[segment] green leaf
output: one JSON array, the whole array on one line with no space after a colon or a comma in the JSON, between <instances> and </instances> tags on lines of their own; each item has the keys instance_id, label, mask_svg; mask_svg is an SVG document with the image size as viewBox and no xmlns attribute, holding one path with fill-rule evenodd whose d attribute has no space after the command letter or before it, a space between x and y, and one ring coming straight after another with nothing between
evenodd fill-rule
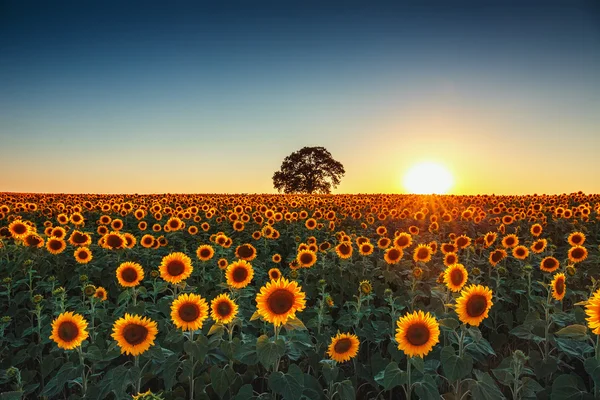
<instances>
[{"instance_id":1,"label":"green leaf","mask_svg":"<svg viewBox=\"0 0 600 400\"><path fill-rule=\"evenodd\" d=\"M454 330L460 326L460 323L454 318L446 318L438 321L439 325L443 327L447 328L451 330Z\"/></svg>"},{"instance_id":2,"label":"green leaf","mask_svg":"<svg viewBox=\"0 0 600 400\"><path fill-rule=\"evenodd\" d=\"M480 330L476 327L470 327L468 330L468 334L470 335L474 342L478 342L482 339L482 335Z\"/></svg>"},{"instance_id":3,"label":"green leaf","mask_svg":"<svg viewBox=\"0 0 600 400\"><path fill-rule=\"evenodd\" d=\"M257 310L256 312L254 312L250 319L250 321L253 321L258 319L262 317L261 316L258 312Z\"/></svg>"},{"instance_id":4,"label":"green leaf","mask_svg":"<svg viewBox=\"0 0 600 400\"><path fill-rule=\"evenodd\" d=\"M223 324L219 323L215 323L217 324L212 325L208 333L207 332L207 336L211 336L215 334L217 334L222 335L224 331L224 327Z\"/></svg>"},{"instance_id":5,"label":"green leaf","mask_svg":"<svg viewBox=\"0 0 600 400\"><path fill-rule=\"evenodd\" d=\"M232 367L226 366L225 368L221 368L213 366L210 371L211 385L213 389L217 394L219 398L223 398L225 394L229 389L235 378L236 374L231 368Z\"/></svg>"},{"instance_id":6,"label":"green leaf","mask_svg":"<svg viewBox=\"0 0 600 400\"><path fill-rule=\"evenodd\" d=\"M81 366L79 365L75 366L72 362L68 362L62 366L59 370L46 385L41 395L52 397L56 395L62 391L65 384L70 381L75 379L81 376Z\"/></svg>"},{"instance_id":7,"label":"green leaf","mask_svg":"<svg viewBox=\"0 0 600 400\"><path fill-rule=\"evenodd\" d=\"M585 386L580 377L573 375L568 375L564 374L557 377L552 384L551 400L584 400L593 399L593 396L585 390Z\"/></svg>"},{"instance_id":8,"label":"green leaf","mask_svg":"<svg viewBox=\"0 0 600 400\"><path fill-rule=\"evenodd\" d=\"M528 377L523 377L522 382L521 395L525 398L531 398L536 399L536 393L544 389L539 383L532 378Z\"/></svg>"},{"instance_id":9,"label":"green leaf","mask_svg":"<svg viewBox=\"0 0 600 400\"><path fill-rule=\"evenodd\" d=\"M418 382L415 382L414 387L415 392L419 397L420 400L439 400L440 396L436 383L434 379L431 375L425 375L422 381Z\"/></svg>"},{"instance_id":10,"label":"green leaf","mask_svg":"<svg viewBox=\"0 0 600 400\"><path fill-rule=\"evenodd\" d=\"M297 365L291 364L289 368L288 373L284 374L280 372L275 372L270 375L268 380L269 386L274 392L282 395L284 400L299 400L301 399L304 386L304 374Z\"/></svg>"},{"instance_id":11,"label":"green leaf","mask_svg":"<svg viewBox=\"0 0 600 400\"><path fill-rule=\"evenodd\" d=\"M304 324L301 320L296 317L297 318L290 319L283 325L284 327L287 331L298 330L307 330L306 326Z\"/></svg>"},{"instance_id":12,"label":"green leaf","mask_svg":"<svg viewBox=\"0 0 600 400\"><path fill-rule=\"evenodd\" d=\"M457 356L453 347L451 346L445 346L441 352L440 359L444 375L451 383L469 375L471 372L473 365L473 361L471 356L465 353L462 358Z\"/></svg>"},{"instance_id":13,"label":"green leaf","mask_svg":"<svg viewBox=\"0 0 600 400\"><path fill-rule=\"evenodd\" d=\"M244 384L240 389L237 394L233 399L234 400L246 400L254 398L253 388L251 384Z\"/></svg>"},{"instance_id":14,"label":"green leaf","mask_svg":"<svg viewBox=\"0 0 600 400\"><path fill-rule=\"evenodd\" d=\"M280 338L273 342L265 335L261 335L257 340L256 344L256 348L258 359L263 366L268 369L275 364L276 361L285 354L286 346L284 341Z\"/></svg>"},{"instance_id":15,"label":"green leaf","mask_svg":"<svg viewBox=\"0 0 600 400\"><path fill-rule=\"evenodd\" d=\"M600 383L600 363L597 359L592 357L585 360L584 365L585 370L590 376L593 380L595 385L598 386Z\"/></svg>"},{"instance_id":16,"label":"green leaf","mask_svg":"<svg viewBox=\"0 0 600 400\"><path fill-rule=\"evenodd\" d=\"M469 389L471 390L472 398L480 400L501 400L505 398L493 379L488 373L474 370L476 380L470 381Z\"/></svg>"},{"instance_id":17,"label":"green leaf","mask_svg":"<svg viewBox=\"0 0 600 400\"><path fill-rule=\"evenodd\" d=\"M577 340L557 338L555 341L558 349L562 352L569 355L569 356L577 358L583 361L586 357L586 355L594 352L594 348L586 342Z\"/></svg>"},{"instance_id":18,"label":"green leaf","mask_svg":"<svg viewBox=\"0 0 600 400\"><path fill-rule=\"evenodd\" d=\"M325 360L320 362L323 364L322 373L326 383L328 383L335 382L339 373L339 368L334 364L336 363L329 362L327 362L331 360Z\"/></svg>"},{"instance_id":19,"label":"green leaf","mask_svg":"<svg viewBox=\"0 0 600 400\"><path fill-rule=\"evenodd\" d=\"M564 337L573 339L578 340L584 340L588 338L587 331L588 328L584 325L577 324L573 324L563 328L556 332L555 333L556 336Z\"/></svg>"},{"instance_id":20,"label":"green leaf","mask_svg":"<svg viewBox=\"0 0 600 400\"><path fill-rule=\"evenodd\" d=\"M382 385L385 390L390 390L397 386L404 385L407 381L407 375L405 371L400 370L396 362L390 362L383 371L379 372L375 377L375 381L381 385Z\"/></svg>"},{"instance_id":21,"label":"green leaf","mask_svg":"<svg viewBox=\"0 0 600 400\"><path fill-rule=\"evenodd\" d=\"M355 390L353 385L351 381L349 380L345 380L337 384L337 392L339 396L340 400L355 400L356 398Z\"/></svg>"},{"instance_id":22,"label":"green leaf","mask_svg":"<svg viewBox=\"0 0 600 400\"><path fill-rule=\"evenodd\" d=\"M163 365L163 371L162 375L164 382L165 389L167 392L171 391L176 381L175 379L180 365L179 354L174 354L168 357L166 361Z\"/></svg>"},{"instance_id":23,"label":"green leaf","mask_svg":"<svg viewBox=\"0 0 600 400\"><path fill-rule=\"evenodd\" d=\"M205 358L208 351L208 339L204 335L200 335L192 341L186 340L183 347L186 353L187 354L194 357L194 359L200 361L198 362L203 363Z\"/></svg>"},{"instance_id":24,"label":"green leaf","mask_svg":"<svg viewBox=\"0 0 600 400\"><path fill-rule=\"evenodd\" d=\"M19 391L8 391L10 392L6 392L0 393L0 400L21 400L22 398L23 392Z\"/></svg>"}]
</instances>

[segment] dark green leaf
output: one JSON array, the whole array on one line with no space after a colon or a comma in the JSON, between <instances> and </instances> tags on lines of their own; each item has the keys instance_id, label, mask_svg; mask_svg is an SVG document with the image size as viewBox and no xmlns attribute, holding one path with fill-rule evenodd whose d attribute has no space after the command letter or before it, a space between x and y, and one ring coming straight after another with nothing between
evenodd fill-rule
<instances>
[{"instance_id":1,"label":"dark green leaf","mask_svg":"<svg viewBox=\"0 0 600 400\"><path fill-rule=\"evenodd\" d=\"M462 358L457 356L454 349L452 346L447 346L442 349L440 356L440 359L444 375L451 383L469 375L472 369L473 363L472 357L468 354L464 354Z\"/></svg>"},{"instance_id":2,"label":"dark green leaf","mask_svg":"<svg viewBox=\"0 0 600 400\"><path fill-rule=\"evenodd\" d=\"M475 369L474 372L476 380L470 381L469 388L471 392L473 399L484 400L501 400L505 398L501 391L500 391L492 377L488 373L479 371Z\"/></svg>"},{"instance_id":3,"label":"dark green leaf","mask_svg":"<svg viewBox=\"0 0 600 400\"><path fill-rule=\"evenodd\" d=\"M422 381L416 382L414 388L415 392L419 397L420 400L439 400L440 396L436 383L434 379L431 375L425 375Z\"/></svg>"},{"instance_id":4,"label":"dark green leaf","mask_svg":"<svg viewBox=\"0 0 600 400\"><path fill-rule=\"evenodd\" d=\"M396 362L390 362L384 370L378 373L375 377L375 381L381 385L382 385L385 390L390 390L397 386L404 385L407 381L407 376L405 371L400 370Z\"/></svg>"},{"instance_id":5,"label":"dark green leaf","mask_svg":"<svg viewBox=\"0 0 600 400\"><path fill-rule=\"evenodd\" d=\"M568 375L564 374L557 377L554 381L552 385L551 400L590 400L594 397L586 391L583 383L580 377L573 375Z\"/></svg>"},{"instance_id":6,"label":"dark green leaf","mask_svg":"<svg viewBox=\"0 0 600 400\"><path fill-rule=\"evenodd\" d=\"M339 396L340 400L355 400L356 398L355 390L353 385L351 381L349 380L345 380L337 384L337 392Z\"/></svg>"},{"instance_id":7,"label":"dark green leaf","mask_svg":"<svg viewBox=\"0 0 600 400\"><path fill-rule=\"evenodd\" d=\"M256 344L256 348L258 359L264 367L268 369L275 364L276 361L285 354L286 346L284 341L280 338L273 342L265 335L261 335L257 340Z\"/></svg>"}]
</instances>

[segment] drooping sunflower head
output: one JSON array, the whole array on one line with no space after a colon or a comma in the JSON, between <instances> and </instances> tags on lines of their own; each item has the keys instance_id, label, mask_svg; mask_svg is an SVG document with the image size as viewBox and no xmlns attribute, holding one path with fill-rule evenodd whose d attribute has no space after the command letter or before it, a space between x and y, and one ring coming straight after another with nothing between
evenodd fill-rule
<instances>
[{"instance_id":1,"label":"drooping sunflower head","mask_svg":"<svg viewBox=\"0 0 600 400\"><path fill-rule=\"evenodd\" d=\"M574 246L570 248L568 252L568 256L569 260L573 263L576 263L584 261L587 257L588 256L588 252L586 248L578 245L579 246Z\"/></svg>"},{"instance_id":2,"label":"drooping sunflower head","mask_svg":"<svg viewBox=\"0 0 600 400\"><path fill-rule=\"evenodd\" d=\"M413 260L416 262L421 262L426 263L430 261L431 259L432 254L432 250L430 246L426 244L419 244L415 249L413 253Z\"/></svg>"},{"instance_id":3,"label":"drooping sunflower head","mask_svg":"<svg viewBox=\"0 0 600 400\"><path fill-rule=\"evenodd\" d=\"M96 298L100 300L101 301L106 301L108 297L108 295L106 289L102 287L97 287L95 292L94 294L94 298Z\"/></svg>"},{"instance_id":4,"label":"drooping sunflower head","mask_svg":"<svg viewBox=\"0 0 600 400\"><path fill-rule=\"evenodd\" d=\"M569 235L568 239L568 243L572 246L582 246L585 241L586 237L584 233L580 232L574 232Z\"/></svg>"},{"instance_id":5,"label":"drooping sunflower head","mask_svg":"<svg viewBox=\"0 0 600 400\"><path fill-rule=\"evenodd\" d=\"M564 273L557 273L554 277L551 283L552 291L552 297L558 301L562 301L565 295L566 291L566 277Z\"/></svg>"},{"instance_id":6,"label":"drooping sunflower head","mask_svg":"<svg viewBox=\"0 0 600 400\"><path fill-rule=\"evenodd\" d=\"M242 244L236 248L235 253L236 257L242 260L249 261L250 261L254 260L257 256L257 251L255 247L250 244Z\"/></svg>"},{"instance_id":7,"label":"drooping sunflower head","mask_svg":"<svg viewBox=\"0 0 600 400\"><path fill-rule=\"evenodd\" d=\"M277 268L271 268L268 272L269 278L272 280L276 280L280 278L281 276L281 271Z\"/></svg>"},{"instance_id":8,"label":"drooping sunflower head","mask_svg":"<svg viewBox=\"0 0 600 400\"><path fill-rule=\"evenodd\" d=\"M316 253L307 249L308 250L302 250L298 252L296 259L301 267L304 268L310 268L316 263L317 259Z\"/></svg>"},{"instance_id":9,"label":"drooping sunflower head","mask_svg":"<svg viewBox=\"0 0 600 400\"><path fill-rule=\"evenodd\" d=\"M176 326L184 331L194 331L202 328L204 320L208 319L208 305L205 299L198 295L192 293L188 294L186 293L178 296L173 302L171 306L171 319Z\"/></svg>"},{"instance_id":10,"label":"drooping sunflower head","mask_svg":"<svg viewBox=\"0 0 600 400\"><path fill-rule=\"evenodd\" d=\"M112 336L121 349L121 353L124 353L136 356L141 354L148 350L154 341L158 332L157 323L146 317L142 317L138 315L131 315L126 312L125 316L119 319L114 323Z\"/></svg>"},{"instance_id":11,"label":"drooping sunflower head","mask_svg":"<svg viewBox=\"0 0 600 400\"><path fill-rule=\"evenodd\" d=\"M462 264L457 263L452 265L448 266L444 273L444 281L449 290L455 292L459 292L463 287L466 283L468 279L468 272Z\"/></svg>"},{"instance_id":12,"label":"drooping sunflower head","mask_svg":"<svg viewBox=\"0 0 600 400\"><path fill-rule=\"evenodd\" d=\"M193 268L191 258L181 252L175 252L163 257L159 269L161 276L164 280L173 284L176 284L186 279L191 275Z\"/></svg>"},{"instance_id":13,"label":"drooping sunflower head","mask_svg":"<svg viewBox=\"0 0 600 400\"><path fill-rule=\"evenodd\" d=\"M52 332L50 339L54 340L57 343L58 347L68 350L74 349L82 343L89 336L87 330L88 325L84 318L80 315L72 312L63 312L52 323Z\"/></svg>"},{"instance_id":14,"label":"drooping sunflower head","mask_svg":"<svg viewBox=\"0 0 600 400\"><path fill-rule=\"evenodd\" d=\"M360 282L359 287L359 292L365 295L367 295L371 294L372 290L372 286L370 282L368 280L364 280Z\"/></svg>"},{"instance_id":15,"label":"drooping sunflower head","mask_svg":"<svg viewBox=\"0 0 600 400\"><path fill-rule=\"evenodd\" d=\"M234 320L237 315L238 311L238 305L230 298L228 294L221 294L211 301L211 316L214 321L218 323L227 324Z\"/></svg>"},{"instance_id":16,"label":"drooping sunflower head","mask_svg":"<svg viewBox=\"0 0 600 400\"><path fill-rule=\"evenodd\" d=\"M487 287L480 285L471 285L461 291L461 296L457 299L455 309L461 322L469 324L473 326L478 326L488 315L489 311L493 304L492 299L492 291Z\"/></svg>"},{"instance_id":17,"label":"drooping sunflower head","mask_svg":"<svg viewBox=\"0 0 600 400\"><path fill-rule=\"evenodd\" d=\"M396 264L401 260L403 256L403 250L397 247L390 247L385 251L384 255L384 259L387 264Z\"/></svg>"},{"instance_id":18,"label":"drooping sunflower head","mask_svg":"<svg viewBox=\"0 0 600 400\"><path fill-rule=\"evenodd\" d=\"M124 287L134 287L140 284L141 281L144 277L144 273L143 269L141 265L135 262L122 262L116 271L116 276L120 285Z\"/></svg>"},{"instance_id":19,"label":"drooping sunflower head","mask_svg":"<svg viewBox=\"0 0 600 400\"><path fill-rule=\"evenodd\" d=\"M278 280L266 283L260 290L256 297L257 307L257 311L266 321L278 326L285 323L290 319L295 317L296 313L304 310L306 302L305 299L305 294L298 285L296 281L289 281L283 277Z\"/></svg>"},{"instance_id":20,"label":"drooping sunflower head","mask_svg":"<svg viewBox=\"0 0 600 400\"><path fill-rule=\"evenodd\" d=\"M489 263L493 266L495 266L507 256L507 252L503 249L497 249L493 251L492 251L489 256Z\"/></svg>"},{"instance_id":21,"label":"drooping sunflower head","mask_svg":"<svg viewBox=\"0 0 600 400\"><path fill-rule=\"evenodd\" d=\"M196 252L197 258L202 261L206 261L211 260L215 253L213 247L210 245L201 245L197 248Z\"/></svg>"},{"instance_id":22,"label":"drooping sunflower head","mask_svg":"<svg viewBox=\"0 0 600 400\"><path fill-rule=\"evenodd\" d=\"M429 313L426 314L422 311L415 312L408 314L398 319L395 338L398 344L398 349L403 351L407 357L423 357L428 354L439 341L440 332L438 323L434 316Z\"/></svg>"},{"instance_id":23,"label":"drooping sunflower head","mask_svg":"<svg viewBox=\"0 0 600 400\"><path fill-rule=\"evenodd\" d=\"M244 260L238 260L228 265L226 272L226 276L227 284L233 288L237 289L241 289L245 287L252 281L254 274L254 270L251 264Z\"/></svg>"},{"instance_id":24,"label":"drooping sunflower head","mask_svg":"<svg viewBox=\"0 0 600 400\"><path fill-rule=\"evenodd\" d=\"M328 352L327 353L331 359L337 362L344 362L348 361L356 356L359 350L360 342L357 336L353 334L347 333L338 333L332 340L328 348Z\"/></svg>"}]
</instances>

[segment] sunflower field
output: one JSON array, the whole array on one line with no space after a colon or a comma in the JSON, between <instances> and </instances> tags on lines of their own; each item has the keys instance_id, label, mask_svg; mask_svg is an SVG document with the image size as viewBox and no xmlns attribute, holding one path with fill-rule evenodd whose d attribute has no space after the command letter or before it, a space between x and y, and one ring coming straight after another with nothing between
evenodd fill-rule
<instances>
[{"instance_id":1,"label":"sunflower field","mask_svg":"<svg viewBox=\"0 0 600 400\"><path fill-rule=\"evenodd\" d=\"M284 195L69 195L2 193L0 197L0 399L281 399L285 400L414 399L600 399L600 249L600 196L580 193L547 196Z\"/></svg>"}]
</instances>

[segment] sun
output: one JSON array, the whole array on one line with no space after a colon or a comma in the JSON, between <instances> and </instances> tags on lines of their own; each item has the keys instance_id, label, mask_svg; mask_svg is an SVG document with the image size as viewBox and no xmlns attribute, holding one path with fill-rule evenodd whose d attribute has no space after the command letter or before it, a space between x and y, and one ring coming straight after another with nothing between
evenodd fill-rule
<instances>
[{"instance_id":1,"label":"sun","mask_svg":"<svg viewBox=\"0 0 600 400\"><path fill-rule=\"evenodd\" d=\"M440 164L432 162L424 162L412 166L404 176L404 186L407 191L413 194L446 194L453 184L453 179L452 175L446 167Z\"/></svg>"}]
</instances>

